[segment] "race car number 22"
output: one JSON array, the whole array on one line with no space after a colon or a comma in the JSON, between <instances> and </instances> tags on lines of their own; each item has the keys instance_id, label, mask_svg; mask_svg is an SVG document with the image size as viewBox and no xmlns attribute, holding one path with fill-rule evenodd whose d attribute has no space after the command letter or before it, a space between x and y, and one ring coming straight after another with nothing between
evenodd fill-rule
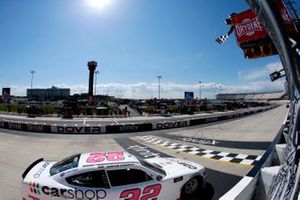
<instances>
[{"instance_id":1,"label":"race car number 22","mask_svg":"<svg viewBox=\"0 0 300 200\"><path fill-rule=\"evenodd\" d=\"M89 157L88 157L86 162L89 163L97 163L105 161L105 160L110 161L117 161L124 160L124 156L123 152L92 152L94 153L90 153Z\"/></svg>"},{"instance_id":2,"label":"race car number 22","mask_svg":"<svg viewBox=\"0 0 300 200\"><path fill-rule=\"evenodd\" d=\"M120 194L120 198L124 200L149 200L156 199L155 196L156 198L159 194L161 189L161 185L159 184L154 184L156 185L152 185L145 187L141 195L141 191L140 188L136 188L127 190L125 190Z\"/></svg>"}]
</instances>

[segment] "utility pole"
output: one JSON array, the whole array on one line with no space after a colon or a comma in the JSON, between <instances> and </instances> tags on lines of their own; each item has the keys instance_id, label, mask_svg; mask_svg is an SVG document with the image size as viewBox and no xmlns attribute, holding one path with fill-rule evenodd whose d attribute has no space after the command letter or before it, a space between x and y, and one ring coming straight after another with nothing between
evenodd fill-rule
<instances>
[{"instance_id":1,"label":"utility pole","mask_svg":"<svg viewBox=\"0 0 300 200\"><path fill-rule=\"evenodd\" d=\"M33 87L33 79L35 71L36 70L31 70L30 72L32 76L31 77L31 90Z\"/></svg>"},{"instance_id":2,"label":"utility pole","mask_svg":"<svg viewBox=\"0 0 300 200\"><path fill-rule=\"evenodd\" d=\"M201 100L201 83L203 82L199 81L198 84L199 82L199 100Z\"/></svg>"},{"instance_id":3,"label":"utility pole","mask_svg":"<svg viewBox=\"0 0 300 200\"><path fill-rule=\"evenodd\" d=\"M160 80L162 77L160 74L158 77L157 75L158 81L158 99L160 99Z\"/></svg>"}]
</instances>

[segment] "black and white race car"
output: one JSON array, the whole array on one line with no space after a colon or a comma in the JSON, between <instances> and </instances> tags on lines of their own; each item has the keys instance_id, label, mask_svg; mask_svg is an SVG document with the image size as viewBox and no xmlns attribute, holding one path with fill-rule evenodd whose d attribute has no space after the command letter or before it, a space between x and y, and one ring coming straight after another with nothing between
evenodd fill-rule
<instances>
[{"instance_id":1,"label":"black and white race car","mask_svg":"<svg viewBox=\"0 0 300 200\"><path fill-rule=\"evenodd\" d=\"M171 200L188 199L191 195L195 195L206 184L206 172L204 166L184 160L172 158L154 158L142 160L126 152L92 152L90 153L83 153L71 156L59 162L51 162L40 159L31 164L22 175L23 179L22 184L22 200L56 200L60 199L89 200L115 200L119 199L124 200Z\"/></svg>"}]
</instances>

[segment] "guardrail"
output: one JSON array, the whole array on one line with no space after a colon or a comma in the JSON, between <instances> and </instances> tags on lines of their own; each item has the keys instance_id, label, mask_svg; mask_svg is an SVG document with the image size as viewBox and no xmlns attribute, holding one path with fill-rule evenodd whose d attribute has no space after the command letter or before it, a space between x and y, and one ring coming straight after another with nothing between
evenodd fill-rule
<instances>
[{"instance_id":1,"label":"guardrail","mask_svg":"<svg viewBox=\"0 0 300 200\"><path fill-rule=\"evenodd\" d=\"M220 200L252 200L254 195L254 192L258 182L260 170L265 166L269 164L273 156L275 149L275 145L279 143L280 139L282 138L282 134L284 127L285 126L282 126L277 134L277 135L264 154L260 160L250 172L245 176L229 191L220 198Z\"/></svg>"},{"instance_id":2,"label":"guardrail","mask_svg":"<svg viewBox=\"0 0 300 200\"><path fill-rule=\"evenodd\" d=\"M275 145L277 145L282 140L283 136L284 129L286 128L286 124L288 116L288 112L287 114L283 124L282 125L276 136L265 152L262 157L259 161L247 174L247 175L242 178L234 187L221 197L220 200L245 200L260 199L254 197L255 195L255 191L257 187L260 176L260 172L263 167L269 166L272 161L274 153L275 153Z\"/></svg>"},{"instance_id":3,"label":"guardrail","mask_svg":"<svg viewBox=\"0 0 300 200\"><path fill-rule=\"evenodd\" d=\"M279 105L268 106L268 107L253 109L245 111L238 111L229 113L219 114L212 116L201 117L189 119L173 120L169 120L159 121L152 123L135 123L119 124L115 124L99 126L100 125L94 126L86 125L82 126L74 125L61 125L41 123L32 123L2 119L0 119L0 128L17 130L21 131L36 132L48 133L71 134L94 134L117 133L138 132L147 131L158 130L174 128L178 128L203 124L236 118L272 109Z\"/></svg>"}]
</instances>

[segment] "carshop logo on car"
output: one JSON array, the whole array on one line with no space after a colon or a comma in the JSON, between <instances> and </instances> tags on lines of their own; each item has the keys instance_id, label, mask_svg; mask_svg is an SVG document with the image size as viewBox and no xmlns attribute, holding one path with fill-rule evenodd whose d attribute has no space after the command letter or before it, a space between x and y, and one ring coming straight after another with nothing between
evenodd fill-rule
<instances>
[{"instance_id":1,"label":"carshop logo on car","mask_svg":"<svg viewBox=\"0 0 300 200\"><path fill-rule=\"evenodd\" d=\"M52 187L44 186L40 188L42 189L40 190L44 193L43 194L55 197L61 197L66 199L85 200L99 200L104 199L107 195L106 191L103 189L96 189L98 190L89 189L83 190L75 188L76 189L60 189Z\"/></svg>"}]
</instances>

